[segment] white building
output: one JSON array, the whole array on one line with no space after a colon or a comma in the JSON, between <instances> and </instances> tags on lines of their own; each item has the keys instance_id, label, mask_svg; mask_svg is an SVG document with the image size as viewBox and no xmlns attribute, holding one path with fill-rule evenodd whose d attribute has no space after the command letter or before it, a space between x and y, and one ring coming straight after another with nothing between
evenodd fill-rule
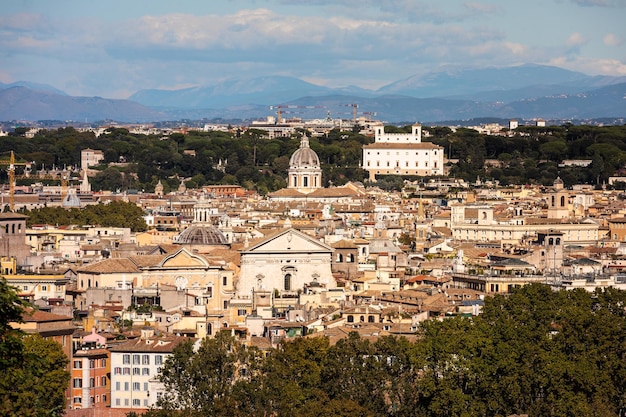
<instances>
[{"instance_id":1,"label":"white building","mask_svg":"<svg viewBox=\"0 0 626 417\"><path fill-rule=\"evenodd\" d=\"M131 340L110 349L111 353L111 408L126 408L145 409L155 406L159 395L155 395L154 388L155 380L167 358L171 355L176 346L190 339L183 337L155 337L152 329L143 329L141 338Z\"/></svg>"},{"instance_id":2,"label":"white building","mask_svg":"<svg viewBox=\"0 0 626 417\"><path fill-rule=\"evenodd\" d=\"M104 158L104 153L100 150L95 150L87 148L81 151L81 169L84 170L88 169L89 167L98 165Z\"/></svg>"},{"instance_id":3,"label":"white building","mask_svg":"<svg viewBox=\"0 0 626 417\"><path fill-rule=\"evenodd\" d=\"M294 229L284 229L270 236L253 246L241 252L241 268L236 287L237 298L243 299L251 297L254 292L277 291L281 294L296 294L308 286L329 289L336 288L336 282L331 271L331 260L333 248L305 234Z\"/></svg>"},{"instance_id":4,"label":"white building","mask_svg":"<svg viewBox=\"0 0 626 417\"><path fill-rule=\"evenodd\" d=\"M432 143L421 141L422 134L421 125L416 123L412 127L412 133L385 133L384 126L380 124L375 126L375 143L363 146L363 168L369 172L369 179L374 181L377 175L414 175L425 176L444 175L444 152L443 148Z\"/></svg>"}]
</instances>

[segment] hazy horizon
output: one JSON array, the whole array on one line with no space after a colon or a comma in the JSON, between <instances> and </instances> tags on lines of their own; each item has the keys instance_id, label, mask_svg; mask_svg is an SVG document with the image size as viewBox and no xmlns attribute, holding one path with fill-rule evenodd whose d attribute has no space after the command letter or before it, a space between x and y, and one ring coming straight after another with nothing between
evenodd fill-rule
<instances>
[{"instance_id":1,"label":"hazy horizon","mask_svg":"<svg viewBox=\"0 0 626 417\"><path fill-rule=\"evenodd\" d=\"M343 87L352 85L368 89L376 89L392 82L446 68L504 67L530 63L555 66L592 75L626 75L626 28L621 21L626 9L626 0L532 0L523 4L510 0L428 2L403 0L378 1L282 0L225 0L210 2L183 0L172 2L161 0L124 2L117 0L99 3L70 0L18 0L4 3L0 22L3 66L0 70L0 82L27 81L51 85L72 95L125 98L142 89L172 89L215 84L226 79L273 75L291 76L322 86Z\"/></svg>"}]
</instances>

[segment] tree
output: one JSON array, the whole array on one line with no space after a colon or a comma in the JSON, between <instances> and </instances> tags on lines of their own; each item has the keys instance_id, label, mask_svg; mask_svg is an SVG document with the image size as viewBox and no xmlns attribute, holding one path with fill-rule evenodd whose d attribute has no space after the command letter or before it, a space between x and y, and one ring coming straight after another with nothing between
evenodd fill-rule
<instances>
[{"instance_id":1,"label":"tree","mask_svg":"<svg viewBox=\"0 0 626 417\"><path fill-rule=\"evenodd\" d=\"M194 353L194 346L191 340L177 346L164 365L161 376L161 380L165 386L167 392L158 400L158 405L166 410L181 410L184 414L189 416L228 415L235 407L233 392L238 384L245 383L247 374L252 372L256 357L256 351L236 342L234 338L225 332L218 332L214 338L206 338L202 341L198 351Z\"/></svg>"},{"instance_id":2,"label":"tree","mask_svg":"<svg viewBox=\"0 0 626 417\"><path fill-rule=\"evenodd\" d=\"M68 360L59 344L52 340L47 340L38 335L25 336L10 326L10 322L20 322L25 304L17 295L14 289L7 285L6 280L2 279L0 283L0 372L2 376L0 380L0 415L9 416L60 416L64 414L65 408L65 396L64 392L70 379L70 375L66 368Z\"/></svg>"},{"instance_id":3,"label":"tree","mask_svg":"<svg viewBox=\"0 0 626 417\"><path fill-rule=\"evenodd\" d=\"M0 278L0 373L4 373L8 369L13 367L21 362L21 354L23 349L22 334L20 331L13 328L10 323L17 323L22 321L22 314L26 305L25 301L18 297L15 288L10 286L4 278Z\"/></svg>"}]
</instances>

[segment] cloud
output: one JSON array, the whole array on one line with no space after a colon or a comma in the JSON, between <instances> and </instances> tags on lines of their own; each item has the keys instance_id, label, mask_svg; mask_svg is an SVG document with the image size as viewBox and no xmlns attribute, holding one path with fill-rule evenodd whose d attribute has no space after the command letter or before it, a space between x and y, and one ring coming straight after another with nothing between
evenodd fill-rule
<instances>
[{"instance_id":1,"label":"cloud","mask_svg":"<svg viewBox=\"0 0 626 417\"><path fill-rule=\"evenodd\" d=\"M469 2L462 4L465 10L472 13L487 14L492 14L496 13L500 8L493 4L484 3L480 2Z\"/></svg>"},{"instance_id":2,"label":"cloud","mask_svg":"<svg viewBox=\"0 0 626 417\"><path fill-rule=\"evenodd\" d=\"M583 45L588 41L583 35L578 32L574 32L569 35L566 41L566 45L570 47L579 47Z\"/></svg>"},{"instance_id":3,"label":"cloud","mask_svg":"<svg viewBox=\"0 0 626 417\"><path fill-rule=\"evenodd\" d=\"M626 6L626 0L570 0L574 3L580 6L587 7L622 7Z\"/></svg>"},{"instance_id":4,"label":"cloud","mask_svg":"<svg viewBox=\"0 0 626 417\"><path fill-rule=\"evenodd\" d=\"M575 71L582 72L589 75L599 75L622 76L626 76L626 63L613 59L596 59L581 57L573 57L559 56L546 61L546 64L568 69Z\"/></svg>"},{"instance_id":5,"label":"cloud","mask_svg":"<svg viewBox=\"0 0 626 417\"><path fill-rule=\"evenodd\" d=\"M608 33L603 37L603 41L605 45L612 46L618 46L622 45L623 41L623 40L614 34L612 33Z\"/></svg>"}]
</instances>

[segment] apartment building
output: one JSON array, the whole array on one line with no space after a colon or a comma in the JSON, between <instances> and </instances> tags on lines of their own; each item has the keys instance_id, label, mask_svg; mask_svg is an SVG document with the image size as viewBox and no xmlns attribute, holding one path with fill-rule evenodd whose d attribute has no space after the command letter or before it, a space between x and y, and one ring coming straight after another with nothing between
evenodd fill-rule
<instances>
[{"instance_id":1,"label":"apartment building","mask_svg":"<svg viewBox=\"0 0 626 417\"><path fill-rule=\"evenodd\" d=\"M111 348L111 408L147 409L156 405L160 391L156 388L159 384L157 377L166 360L178 345L191 339L183 337L156 337L152 328L144 328L140 337Z\"/></svg>"}]
</instances>

